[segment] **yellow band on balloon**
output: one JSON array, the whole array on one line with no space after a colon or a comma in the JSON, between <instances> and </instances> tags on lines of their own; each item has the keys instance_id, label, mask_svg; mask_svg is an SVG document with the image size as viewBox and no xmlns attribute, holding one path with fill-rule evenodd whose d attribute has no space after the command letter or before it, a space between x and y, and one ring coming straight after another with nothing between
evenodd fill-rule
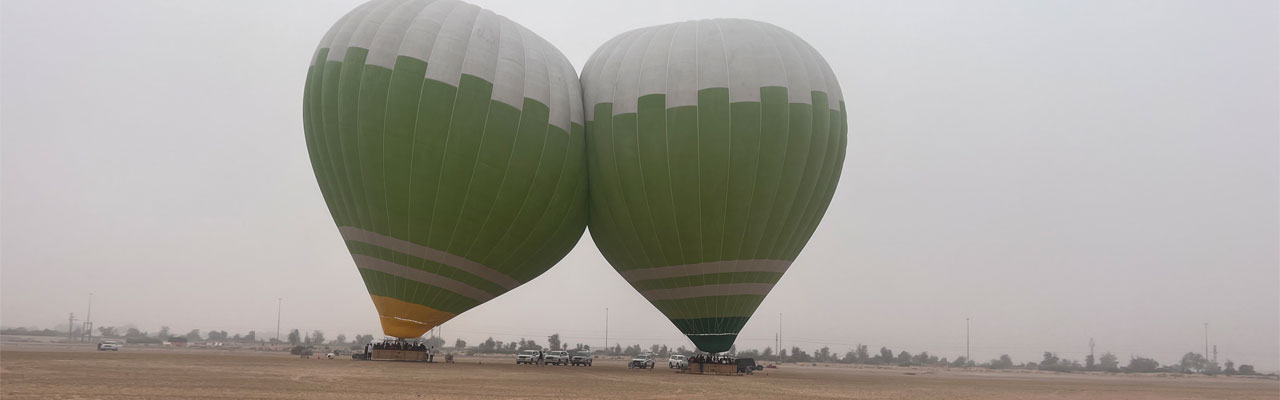
<instances>
[{"instance_id":1,"label":"yellow band on balloon","mask_svg":"<svg viewBox=\"0 0 1280 400\"><path fill-rule=\"evenodd\" d=\"M414 338L419 337L429 330L453 318L456 314L438 310L429 307L384 296L371 295L372 299L379 314L384 333L389 336L400 338Z\"/></svg>"}]
</instances>

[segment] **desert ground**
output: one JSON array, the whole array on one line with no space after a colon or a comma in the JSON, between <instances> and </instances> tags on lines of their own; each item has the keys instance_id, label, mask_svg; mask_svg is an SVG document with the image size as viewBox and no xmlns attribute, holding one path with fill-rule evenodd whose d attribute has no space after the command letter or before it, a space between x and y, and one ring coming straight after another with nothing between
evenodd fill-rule
<instances>
[{"instance_id":1,"label":"desert ground","mask_svg":"<svg viewBox=\"0 0 1280 400\"><path fill-rule=\"evenodd\" d=\"M598 360L593 367L517 366L512 357L458 357L455 364L369 361L357 361L347 357L306 359L281 353L262 351L128 347L118 352L97 352L92 345L6 342L0 345L0 396L6 399L191 398L463 398L521 397L526 398L685 398L689 397L780 398L955 399L1280 399L1280 381L1261 378L1152 375L1064 374L1033 371L989 371L953 369L786 364L747 376L704 376L675 373L661 364L655 370L628 370L623 360Z\"/></svg>"}]
</instances>

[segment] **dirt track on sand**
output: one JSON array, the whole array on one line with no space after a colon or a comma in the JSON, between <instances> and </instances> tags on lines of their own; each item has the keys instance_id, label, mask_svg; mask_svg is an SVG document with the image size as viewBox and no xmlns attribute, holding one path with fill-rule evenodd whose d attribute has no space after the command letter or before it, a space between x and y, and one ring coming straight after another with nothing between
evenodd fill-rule
<instances>
[{"instance_id":1,"label":"dirt track on sand","mask_svg":"<svg viewBox=\"0 0 1280 400\"><path fill-rule=\"evenodd\" d=\"M0 349L0 397L7 399L30 398L297 398L420 398L565 397L588 398L678 398L724 396L743 398L982 399L1280 399L1280 381L1234 377L1142 376L973 371L920 368L862 368L845 365L786 365L750 376L703 376L678 374L668 369L628 370L622 360L598 360L594 367L516 366L512 358L460 357L457 364L355 361L348 358L306 360L284 354L241 351L127 347L119 352L95 352L91 346L4 344Z\"/></svg>"}]
</instances>

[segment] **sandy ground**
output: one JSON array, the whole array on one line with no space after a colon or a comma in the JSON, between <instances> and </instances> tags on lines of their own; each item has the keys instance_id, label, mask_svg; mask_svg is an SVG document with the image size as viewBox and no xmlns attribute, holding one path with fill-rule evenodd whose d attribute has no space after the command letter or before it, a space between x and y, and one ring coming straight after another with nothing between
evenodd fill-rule
<instances>
[{"instance_id":1,"label":"sandy ground","mask_svg":"<svg viewBox=\"0 0 1280 400\"><path fill-rule=\"evenodd\" d=\"M593 367L518 366L508 357L459 357L457 364L359 361L348 359L302 359L284 354L237 350L188 349L128 347L119 352L97 352L89 345L6 343L0 345L0 396L5 399L158 398L481 398L504 397L644 398L676 398L720 396L746 398L979 399L1280 399L1280 380L1228 377L1040 373L1031 371L1003 372L921 368L880 368L843 365L785 365L749 376L706 376L678 374L668 369L628 370L622 360L598 360Z\"/></svg>"}]
</instances>

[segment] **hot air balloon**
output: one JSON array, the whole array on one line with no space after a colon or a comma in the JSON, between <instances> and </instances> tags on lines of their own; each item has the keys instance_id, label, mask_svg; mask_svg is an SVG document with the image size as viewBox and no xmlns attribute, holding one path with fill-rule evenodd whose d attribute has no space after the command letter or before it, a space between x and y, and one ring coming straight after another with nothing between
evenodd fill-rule
<instances>
[{"instance_id":1,"label":"hot air balloon","mask_svg":"<svg viewBox=\"0 0 1280 400\"><path fill-rule=\"evenodd\" d=\"M324 36L309 67L304 94L304 124L307 148L321 193L378 311L385 334L410 339L545 272L575 245L585 228L587 195L582 108L579 83L574 68L558 50L533 32L488 10L455 0L375 0L359 6L336 23Z\"/></svg>"},{"instance_id":2,"label":"hot air balloon","mask_svg":"<svg viewBox=\"0 0 1280 400\"><path fill-rule=\"evenodd\" d=\"M728 350L747 321L807 243L830 203L843 165L847 130L845 106L837 80L825 60L800 37L774 25L748 20L718 19L676 23L639 29L619 35L602 45L587 62L581 78L586 102L591 236L610 264L702 351L717 352Z\"/></svg>"}]
</instances>

